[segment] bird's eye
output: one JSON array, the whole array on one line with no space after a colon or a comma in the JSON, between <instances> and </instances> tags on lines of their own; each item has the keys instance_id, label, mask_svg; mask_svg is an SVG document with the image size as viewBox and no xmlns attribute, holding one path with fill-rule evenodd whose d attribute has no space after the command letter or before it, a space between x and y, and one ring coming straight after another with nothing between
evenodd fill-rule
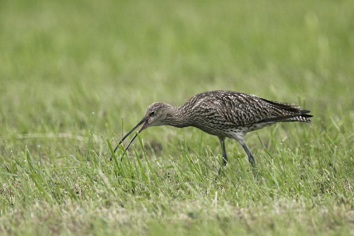
<instances>
[{"instance_id":1,"label":"bird's eye","mask_svg":"<svg viewBox=\"0 0 356 236\"><path fill-rule=\"evenodd\" d=\"M152 111L152 113L151 111L149 115L151 116L155 114L155 111Z\"/></svg>"}]
</instances>

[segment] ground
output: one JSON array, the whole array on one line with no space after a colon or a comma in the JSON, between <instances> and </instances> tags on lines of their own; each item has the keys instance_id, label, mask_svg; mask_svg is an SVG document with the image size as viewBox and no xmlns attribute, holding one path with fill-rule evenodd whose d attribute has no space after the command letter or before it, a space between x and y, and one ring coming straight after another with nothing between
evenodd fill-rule
<instances>
[{"instance_id":1,"label":"ground","mask_svg":"<svg viewBox=\"0 0 356 236\"><path fill-rule=\"evenodd\" d=\"M345 1L214 1L4 1L0 9L0 178L0 235L234 235L352 235L354 224L354 178L353 1ZM226 145L229 162L215 182L216 173L222 158L219 140L194 128L152 127L142 132L122 162L118 161L123 148L118 149L117 157L110 162L111 148L141 119L148 105L159 100L179 106L198 92L225 89L254 94L267 99L300 104L314 115L311 123L282 123L246 135L246 142L255 156L260 179L255 178L244 151L236 141L228 140Z\"/></svg>"}]
</instances>

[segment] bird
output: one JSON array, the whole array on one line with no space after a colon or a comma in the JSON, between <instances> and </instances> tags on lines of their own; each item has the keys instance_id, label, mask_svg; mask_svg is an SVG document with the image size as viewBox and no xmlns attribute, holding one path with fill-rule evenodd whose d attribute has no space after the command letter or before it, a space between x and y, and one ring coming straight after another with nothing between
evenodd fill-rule
<instances>
[{"instance_id":1,"label":"bird","mask_svg":"<svg viewBox=\"0 0 356 236\"><path fill-rule=\"evenodd\" d=\"M226 152L225 143L226 138L234 139L242 146L254 171L256 167L255 159L245 142L245 134L279 122L300 122L311 123L309 118L313 117L308 110L304 110L300 106L289 103L280 102L264 99L255 95L232 91L222 90L215 91L209 91L197 94L189 99L181 106L173 106L167 103L161 102L155 102L148 106L143 118L124 136L113 151L114 154L118 148L129 135L141 125L140 129L133 136L124 150L121 158L121 162L125 153L140 132L149 127L166 125L181 128L192 126L197 128L211 135L217 136L220 142L223 157L222 162L218 170L218 175L220 175L222 167L226 166L228 159Z\"/></svg>"}]
</instances>

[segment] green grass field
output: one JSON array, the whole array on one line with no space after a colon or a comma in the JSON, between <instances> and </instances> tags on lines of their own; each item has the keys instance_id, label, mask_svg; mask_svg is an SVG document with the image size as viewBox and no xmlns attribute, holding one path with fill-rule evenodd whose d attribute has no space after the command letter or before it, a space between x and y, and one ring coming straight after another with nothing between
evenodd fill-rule
<instances>
[{"instance_id":1,"label":"green grass field","mask_svg":"<svg viewBox=\"0 0 356 236\"><path fill-rule=\"evenodd\" d=\"M0 235L286 235L353 235L354 217L354 95L353 84L354 14L352 1L277 1L185 1L5 1L0 6ZM314 117L311 124L295 123L278 124L247 135L246 142L255 156L261 180L256 181L244 151L236 141L228 140L226 144L229 161L218 180L214 181L222 156L218 139L194 128L153 127L141 133L122 163L110 160L110 145L115 146L122 136L140 120L149 104L158 100L181 106L190 97L201 91L225 89L254 94L268 99L299 104L312 111Z\"/></svg>"}]
</instances>

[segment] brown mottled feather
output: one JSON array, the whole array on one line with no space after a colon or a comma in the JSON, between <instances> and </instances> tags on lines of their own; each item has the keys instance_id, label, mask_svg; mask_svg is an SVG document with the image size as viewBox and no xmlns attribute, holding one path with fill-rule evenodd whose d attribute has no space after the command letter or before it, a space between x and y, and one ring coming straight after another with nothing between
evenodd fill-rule
<instances>
[{"instance_id":1,"label":"brown mottled feather","mask_svg":"<svg viewBox=\"0 0 356 236\"><path fill-rule=\"evenodd\" d=\"M287 122L291 121L310 122L308 118L313 116L306 114L310 111L302 110L299 106L287 103L282 103L268 100L252 95L230 91L211 91L199 94L198 94L190 99L181 107L179 109L188 116L192 123L192 125L202 129L207 132L214 134L215 128L211 126L219 127L221 130L232 128L240 128L245 132L249 132L277 122ZM209 130L210 126L212 130Z\"/></svg>"},{"instance_id":2,"label":"brown mottled feather","mask_svg":"<svg viewBox=\"0 0 356 236\"><path fill-rule=\"evenodd\" d=\"M125 135L119 143L119 146L132 131L142 124L139 130L130 141L125 150L126 151L137 136L137 133L150 126L170 125L181 128L189 126L196 127L212 135L218 136L222 146L223 152L223 161L222 166L226 166L227 158L224 142L225 138L231 138L236 140L241 144L249 158L250 163L255 167L255 160L244 141L244 137L247 132L250 132L278 122L291 122L295 121L302 122L310 122L309 118L313 116L308 114L310 111L304 110L299 106L287 103L272 101L252 95L230 91L210 91L195 95L191 98L183 105L179 107L175 107L169 104L159 102L151 104L147 109L144 117L129 133ZM220 174L221 168L219 168L218 174ZM114 151L118 149L118 145Z\"/></svg>"}]
</instances>

